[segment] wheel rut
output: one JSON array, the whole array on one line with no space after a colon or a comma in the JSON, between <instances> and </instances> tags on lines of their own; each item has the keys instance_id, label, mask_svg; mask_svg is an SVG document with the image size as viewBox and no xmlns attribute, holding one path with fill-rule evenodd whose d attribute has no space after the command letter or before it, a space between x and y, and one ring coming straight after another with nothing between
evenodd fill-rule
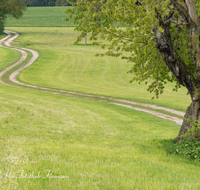
<instances>
[{"instance_id":1,"label":"wheel rut","mask_svg":"<svg viewBox=\"0 0 200 190\"><path fill-rule=\"evenodd\" d=\"M161 118L164 119L172 121L179 125L181 125L183 121L183 119L179 118L184 116L184 112L179 111L168 108L163 107L149 104L141 103L128 100L109 97L97 95L88 94L84 93L70 91L50 88L43 87L24 83L17 80L17 77L19 74L21 72L32 64L33 64L35 60L39 57L39 53L36 51L31 49L12 46L11 44L15 38L16 39L19 35L19 33L6 30L5 29L5 33L8 35L6 37L0 40L0 47L9 48L20 52L21 56L19 60L10 66L9 66L2 71L0 73L0 83L6 85L19 88L23 88L41 91L56 94L60 94L74 97L83 98L91 100L106 102L110 104L114 104L120 106L136 110L148 113ZM15 70L10 74L9 73L8 81L10 82L6 82L2 79L5 74L15 67L19 65L24 62L25 60L26 62L27 63L23 65ZM28 60L27 56L29 51L30 55L31 53L31 58ZM164 112L168 114L166 114L159 112L159 110ZM173 116L171 115L176 115L180 117Z\"/></svg>"}]
</instances>

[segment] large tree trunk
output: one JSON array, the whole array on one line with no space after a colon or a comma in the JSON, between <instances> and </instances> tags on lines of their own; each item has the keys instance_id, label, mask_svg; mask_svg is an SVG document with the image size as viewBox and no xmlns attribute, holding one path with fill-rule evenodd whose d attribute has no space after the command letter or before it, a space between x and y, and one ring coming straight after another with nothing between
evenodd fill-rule
<instances>
[{"instance_id":1,"label":"large tree trunk","mask_svg":"<svg viewBox=\"0 0 200 190\"><path fill-rule=\"evenodd\" d=\"M186 133L187 132L187 128L191 128L192 127L189 121L188 123L188 120L191 119L193 110L193 105L191 104L187 109L185 115L184 114L184 119L178 135L176 139L178 141L182 139L181 135Z\"/></svg>"},{"instance_id":2,"label":"large tree trunk","mask_svg":"<svg viewBox=\"0 0 200 190\"><path fill-rule=\"evenodd\" d=\"M174 51L173 43L172 43L170 35L167 30L163 33L160 32L157 27L154 27L153 30L155 32L155 36L152 40L156 42L156 46L163 58L163 59L171 72L173 73L176 78L178 82L178 83L187 88L190 94L192 102L190 106L188 107L186 112L185 117L186 120L184 120L177 138L175 139L180 140L181 138L181 134L185 134L187 132L187 128L191 128L192 126L190 122L187 121L190 120L199 120L200 116L200 88L199 81L196 79L194 77L189 71L188 67L187 66L179 56L175 50Z\"/></svg>"},{"instance_id":3,"label":"large tree trunk","mask_svg":"<svg viewBox=\"0 0 200 190\"><path fill-rule=\"evenodd\" d=\"M193 122L198 123L200 122L200 100L194 100L196 101L192 101L194 102L188 107L184 116L184 119L178 135L176 139L178 141L182 139L182 135L186 133L187 133L188 129L189 128L193 127Z\"/></svg>"},{"instance_id":4,"label":"large tree trunk","mask_svg":"<svg viewBox=\"0 0 200 190\"><path fill-rule=\"evenodd\" d=\"M196 42L196 37L199 37L199 21L197 12L196 12L193 0L185 0L185 7L177 2L176 0L169 0L169 4L174 6L179 13L182 20L184 20L187 26L188 34L191 38L191 43L192 45L190 49L194 54L193 56L191 53L191 58L192 58L196 73L192 73L185 62L181 58L176 50L175 50L173 42L170 31L171 23L175 17L173 17L175 10L171 9L168 16L162 17L158 10L155 8L156 17L159 21L159 25L165 31L161 33L156 25L153 29L153 32L155 32L155 36L152 40L156 42L156 46L162 56L164 61L170 70L176 78L178 83L183 86L187 88L187 89L190 94L192 102L191 104L187 109L184 120L177 138L177 140L182 139L181 134L185 134L187 132L187 128L192 128L193 122L200 123L200 47L198 42Z\"/></svg>"}]
</instances>

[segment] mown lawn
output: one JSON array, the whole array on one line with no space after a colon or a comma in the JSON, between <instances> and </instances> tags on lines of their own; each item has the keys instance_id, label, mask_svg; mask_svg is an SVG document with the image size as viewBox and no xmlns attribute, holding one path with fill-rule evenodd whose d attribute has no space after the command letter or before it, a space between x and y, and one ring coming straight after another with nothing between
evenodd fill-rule
<instances>
[{"instance_id":1,"label":"mown lawn","mask_svg":"<svg viewBox=\"0 0 200 190\"><path fill-rule=\"evenodd\" d=\"M74 30L74 28L50 27L20 27L14 28L10 27L7 29L16 31L20 33L20 37L16 40L17 44L15 45L36 49L40 54L39 59L31 66L19 75L19 79L28 83L55 88L76 91L122 98L127 99L173 108L177 110L185 111L190 102L191 101L184 88L180 89L177 93L172 91L173 87L173 84L168 84L165 89L165 93L161 95L159 99L151 99L154 95L146 91L148 85L135 83L129 83L133 76L133 75L126 73L131 68L132 64L118 58L108 57L95 57L95 53L104 51L99 46L85 45L81 42L78 46L73 44L76 38L77 34Z\"/></svg>"},{"instance_id":2,"label":"mown lawn","mask_svg":"<svg viewBox=\"0 0 200 190\"><path fill-rule=\"evenodd\" d=\"M64 95L58 95L31 90L15 88L8 86L0 85L0 131L1 135L0 140L1 151L0 158L0 189L44 190L55 189L137 189L141 190L154 189L175 189L179 190L200 189L200 162L188 160L174 156L167 155L165 151L166 145L173 143L173 139L177 136L180 126L148 114L106 103L77 98L68 97ZM78 45L73 45L77 35L72 27L8 27L7 29L20 32L20 36L13 45L35 49L40 53L40 57L35 63L20 74L19 79L28 83L55 88L116 97L165 106L184 111L191 101L183 88L177 93L172 92L172 84L168 84L164 94L157 100L151 100L152 94L146 93L146 85L134 83L130 85L129 81L133 76L126 73L130 68L132 64L121 60L109 57L97 58L93 54L104 51L97 46L86 45L82 42ZM19 59L20 53L4 48L0 48L0 70ZM39 8L35 8L35 13L39 12Z\"/></svg>"},{"instance_id":3,"label":"mown lawn","mask_svg":"<svg viewBox=\"0 0 200 190\"><path fill-rule=\"evenodd\" d=\"M199 189L200 166L199 162L186 160L173 156L167 156L165 150L166 144L171 144L179 131L179 126L171 122L163 120L151 115L105 103L40 92L32 90L14 88L8 86L0 85L0 102L1 106L0 115L1 146L0 183L2 189L116 189ZM6 64L10 64L19 57L14 50L10 50L1 48L1 52L3 56L0 57L0 65L4 66L4 60L9 56L9 60ZM35 78L39 77L35 74Z\"/></svg>"},{"instance_id":4,"label":"mown lawn","mask_svg":"<svg viewBox=\"0 0 200 190\"><path fill-rule=\"evenodd\" d=\"M0 99L1 109L0 113L1 147L1 161L0 165L2 178L0 181L2 189L184 189L199 189L199 175L200 163L193 161L189 161L173 156L167 156L165 152L165 144L172 143L172 139L178 134L179 126L171 122L163 120L148 114L104 103L68 97L61 95L54 95L30 90L20 89L0 85ZM66 178L60 179L54 179L46 176L49 169L52 176L66 176Z\"/></svg>"}]
</instances>

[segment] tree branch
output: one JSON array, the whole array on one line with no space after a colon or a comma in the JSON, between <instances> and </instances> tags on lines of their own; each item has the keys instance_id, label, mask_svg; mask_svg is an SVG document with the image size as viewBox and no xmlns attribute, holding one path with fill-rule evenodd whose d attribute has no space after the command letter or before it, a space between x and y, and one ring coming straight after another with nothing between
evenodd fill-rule
<instances>
[{"instance_id":1,"label":"tree branch","mask_svg":"<svg viewBox=\"0 0 200 190\"><path fill-rule=\"evenodd\" d=\"M156 46L159 51L161 54L165 62L169 69L177 79L178 83L187 88L192 98L193 97L194 97L195 88L197 85L196 81L192 73L190 73L190 69L188 67L181 58L174 48L170 38L167 33L161 33L157 27L155 27L152 29L155 34L154 38L151 39L156 42Z\"/></svg>"},{"instance_id":2,"label":"tree branch","mask_svg":"<svg viewBox=\"0 0 200 190\"><path fill-rule=\"evenodd\" d=\"M197 38L195 37L199 37L199 20L198 15L195 8L193 1L194 0L185 0L185 4L187 8L189 16L190 32L190 33L192 40L192 47L193 51L195 54L195 64L197 72L196 71L198 81L200 82L200 48L198 43L196 43Z\"/></svg>"}]
</instances>

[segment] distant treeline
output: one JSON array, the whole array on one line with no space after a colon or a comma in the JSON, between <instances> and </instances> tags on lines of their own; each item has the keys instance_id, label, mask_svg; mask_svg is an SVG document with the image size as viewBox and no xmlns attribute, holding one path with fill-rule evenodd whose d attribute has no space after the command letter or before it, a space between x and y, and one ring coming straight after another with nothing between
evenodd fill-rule
<instances>
[{"instance_id":1,"label":"distant treeline","mask_svg":"<svg viewBox=\"0 0 200 190\"><path fill-rule=\"evenodd\" d=\"M71 4L66 0L26 0L27 7L32 7L47 6L71 6ZM77 0L73 0L75 1Z\"/></svg>"}]
</instances>

